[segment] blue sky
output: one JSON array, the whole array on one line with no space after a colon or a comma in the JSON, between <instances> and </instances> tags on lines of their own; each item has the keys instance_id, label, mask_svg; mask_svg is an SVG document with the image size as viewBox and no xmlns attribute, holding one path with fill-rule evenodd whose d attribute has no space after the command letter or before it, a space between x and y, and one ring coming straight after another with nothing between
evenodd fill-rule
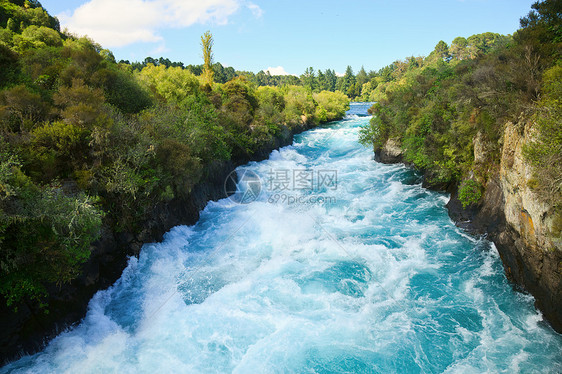
<instances>
[{"instance_id":1,"label":"blue sky","mask_svg":"<svg viewBox=\"0 0 562 374\"><path fill-rule=\"evenodd\" d=\"M330 68L342 73L349 64L356 72L362 65L367 70L376 70L397 60L412 55L428 55L440 39L449 43L457 36L465 36L488 31L511 35L519 26L519 18L527 14L534 0L323 0L133 0L40 0L50 14L58 16L62 25L79 34L86 33L103 46L112 50L117 58L140 62L147 56L164 57L187 64L201 64L200 37L207 29L212 32L215 42L214 48L215 60L239 70L259 71L272 67L280 67L291 74L302 74L308 65L321 70Z\"/></svg>"}]
</instances>

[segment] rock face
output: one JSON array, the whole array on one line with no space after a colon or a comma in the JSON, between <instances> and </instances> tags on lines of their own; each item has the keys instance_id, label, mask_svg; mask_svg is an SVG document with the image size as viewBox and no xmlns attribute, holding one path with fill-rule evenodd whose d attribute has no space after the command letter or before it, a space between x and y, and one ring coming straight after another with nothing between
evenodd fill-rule
<instances>
[{"instance_id":1,"label":"rock face","mask_svg":"<svg viewBox=\"0 0 562 374\"><path fill-rule=\"evenodd\" d=\"M540 200L530 187L528 182L532 177L532 169L525 161L523 153L524 144L530 141L533 135L532 124L518 125L508 123L505 128L499 169L488 180L483 198L478 206L463 209L454 192L448 205L451 217L461 226L486 234L495 243L503 262L508 278L524 288L535 297L537 306L555 330L562 333L562 248L559 241L551 235L554 218L552 208ZM476 136L475 141L475 166L486 158L484 148Z\"/></svg>"},{"instance_id":2,"label":"rock face","mask_svg":"<svg viewBox=\"0 0 562 374\"><path fill-rule=\"evenodd\" d=\"M513 245L504 246L502 250L506 272L513 280L522 285L535 296L537 305L543 312L546 317L558 331L562 331L562 247L551 234L554 217L552 207L539 200L537 196L528 185L533 175L531 167L525 161L523 155L523 145L533 138L532 129L530 122L522 128L508 122L504 135L504 143L499 174L500 184L504 198L504 213L507 226L512 233ZM508 238L498 238L503 242Z\"/></svg>"},{"instance_id":3,"label":"rock face","mask_svg":"<svg viewBox=\"0 0 562 374\"><path fill-rule=\"evenodd\" d=\"M394 138L389 138L381 148L375 150L375 159L376 161L388 164L397 163L403 162L403 151L400 144L399 140Z\"/></svg>"},{"instance_id":4,"label":"rock face","mask_svg":"<svg viewBox=\"0 0 562 374\"><path fill-rule=\"evenodd\" d=\"M524 145L533 139L534 130L530 122L523 124L507 123L505 127L499 166L493 152L493 145L487 143L479 132L474 139L474 170L479 170L481 175L488 175L483 196L478 204L464 208L458 198L457 186L430 184L431 176L425 171L423 187L451 191L451 198L447 206L451 217L457 225L478 234L484 234L495 243L505 268L506 274L510 280L530 293L535 297L536 305L555 330L562 333L562 240L552 235L555 218L553 208L539 199L530 186L533 173L531 166L526 162L523 153ZM375 149L375 160L384 163L393 163L404 162L399 140L390 138L381 148Z\"/></svg>"},{"instance_id":5,"label":"rock face","mask_svg":"<svg viewBox=\"0 0 562 374\"><path fill-rule=\"evenodd\" d=\"M509 122L505 128L504 143L501 161L500 178L502 189L505 199L505 214L507 223L519 233L526 246L536 248L562 250L560 243L556 244L552 239L551 232L553 215L551 211L552 207L539 200L537 196L528 185L533 176L533 171L523 158L523 145L533 137L531 127L528 123L521 134L519 129Z\"/></svg>"},{"instance_id":6,"label":"rock face","mask_svg":"<svg viewBox=\"0 0 562 374\"><path fill-rule=\"evenodd\" d=\"M209 200L217 200L225 197L224 184L227 177L238 165L242 165L252 160L259 161L267 158L273 149L292 144L294 134L307 130L313 125L306 123L291 129L283 126L278 136L251 155L247 155L236 160L225 162L217 162L208 166L203 180L195 186L189 195L183 199L174 199L170 202L158 204L138 232L114 233L107 227L102 228L101 238L92 245L90 258L83 266L82 274L70 284L64 285L60 288L54 286L49 289L48 314L33 305L19 305L17 311L7 307L5 301L0 298L0 365L17 358L22 355L35 352L43 348L47 342L66 329L77 323L85 316L89 301L96 292L112 285L121 275L128 262L129 257L138 255L143 244L162 240L163 235L174 226L195 224L199 218L199 214Z\"/></svg>"}]
</instances>

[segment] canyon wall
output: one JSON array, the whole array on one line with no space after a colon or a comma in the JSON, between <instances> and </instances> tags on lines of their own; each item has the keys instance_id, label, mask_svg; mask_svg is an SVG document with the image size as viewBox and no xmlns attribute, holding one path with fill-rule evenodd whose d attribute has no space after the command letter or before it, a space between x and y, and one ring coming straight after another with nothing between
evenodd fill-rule
<instances>
[{"instance_id":1,"label":"canyon wall","mask_svg":"<svg viewBox=\"0 0 562 374\"><path fill-rule=\"evenodd\" d=\"M514 123L506 123L503 135L500 160L490 165L490 146L484 142L482 136L477 135L474 140L474 169L484 169L487 176L482 197L479 202L464 208L459 200L457 185L436 186L451 192L451 198L447 206L451 217L457 225L477 234L484 234L495 243L504 265L507 277L519 287L535 297L537 307L555 330L562 333L562 241L556 227L558 219L552 206L542 200L533 190L534 177L532 167L524 158L524 146L533 139L533 122ZM403 151L397 139L390 139L379 149L375 149L375 159L380 162L387 163L403 162Z\"/></svg>"}]
</instances>

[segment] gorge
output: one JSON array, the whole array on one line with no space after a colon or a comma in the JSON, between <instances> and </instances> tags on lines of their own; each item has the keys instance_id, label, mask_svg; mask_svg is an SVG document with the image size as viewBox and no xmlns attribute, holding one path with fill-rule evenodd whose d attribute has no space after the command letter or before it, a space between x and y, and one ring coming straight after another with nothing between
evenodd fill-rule
<instances>
[{"instance_id":1,"label":"gorge","mask_svg":"<svg viewBox=\"0 0 562 374\"><path fill-rule=\"evenodd\" d=\"M236 372L312 371L317 372L452 372L515 371L528 372L561 371L562 339L542 318L530 296L515 290L505 275L496 247L484 237L469 235L454 225L447 213L448 194L423 189L420 174L407 167L373 162L372 149L357 144L358 131L370 118L352 115L364 112L369 105L352 104L351 114L344 120L297 135L294 144L272 152L268 160L248 163L238 169L239 177L250 171L261 179L261 191L255 200L243 205L227 198L208 204L196 225L174 227L161 243L144 245L138 258L133 257L116 285L94 295L83 323L55 338L43 351L3 367L0 372L54 371L65 372L135 371ZM242 194L248 185L238 184Z\"/></svg>"}]
</instances>

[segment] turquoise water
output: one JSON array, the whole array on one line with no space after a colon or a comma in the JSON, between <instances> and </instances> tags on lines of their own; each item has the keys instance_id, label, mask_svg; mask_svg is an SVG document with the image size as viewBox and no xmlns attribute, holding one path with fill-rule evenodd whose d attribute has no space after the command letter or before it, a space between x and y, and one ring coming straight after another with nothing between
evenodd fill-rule
<instances>
[{"instance_id":1,"label":"turquoise water","mask_svg":"<svg viewBox=\"0 0 562 374\"><path fill-rule=\"evenodd\" d=\"M262 180L257 199L245 205L229 199L209 203L196 226L172 228L163 242L145 245L138 259L132 257L120 280L110 289L98 292L90 302L88 314L79 326L59 336L42 352L1 368L0 372L137 373L174 372L197 373L398 373L562 372L562 338L543 321L530 296L515 291L505 277L497 251L489 241L464 234L449 220L445 206L449 196L422 189L418 175L400 165L383 165L373 161L372 151L356 143L359 128L370 119L351 115L345 120L298 135L293 145L272 153L269 160L240 167L237 174L254 173ZM353 105L351 113L363 113L366 106ZM252 187L241 178L241 193Z\"/></svg>"}]
</instances>

